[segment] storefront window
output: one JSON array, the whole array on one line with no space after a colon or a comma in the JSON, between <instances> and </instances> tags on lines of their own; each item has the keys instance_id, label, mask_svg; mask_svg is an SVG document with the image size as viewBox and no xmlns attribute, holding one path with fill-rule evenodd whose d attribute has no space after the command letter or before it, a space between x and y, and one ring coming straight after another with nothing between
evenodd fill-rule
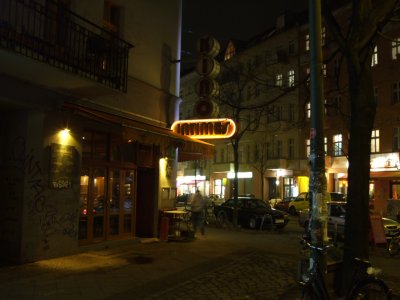
<instances>
[{"instance_id":1,"label":"storefront window","mask_svg":"<svg viewBox=\"0 0 400 300\"><path fill-rule=\"evenodd\" d=\"M290 177L284 177L284 197L289 197L294 196L293 189L294 191L294 178Z\"/></svg>"},{"instance_id":2,"label":"storefront window","mask_svg":"<svg viewBox=\"0 0 400 300\"><path fill-rule=\"evenodd\" d=\"M105 192L105 183L106 169L95 169L93 172L93 238L104 238L104 221L105 201L106 197Z\"/></svg>"},{"instance_id":3,"label":"storefront window","mask_svg":"<svg viewBox=\"0 0 400 300\"><path fill-rule=\"evenodd\" d=\"M396 181L391 181L391 192L390 196L392 200L393 199L399 200L400 198L400 181Z\"/></svg>"},{"instance_id":4,"label":"storefront window","mask_svg":"<svg viewBox=\"0 0 400 300\"><path fill-rule=\"evenodd\" d=\"M224 198L225 196L225 186L223 184L223 180L221 179L215 179L214 182L214 194L219 196L220 198Z\"/></svg>"}]
</instances>

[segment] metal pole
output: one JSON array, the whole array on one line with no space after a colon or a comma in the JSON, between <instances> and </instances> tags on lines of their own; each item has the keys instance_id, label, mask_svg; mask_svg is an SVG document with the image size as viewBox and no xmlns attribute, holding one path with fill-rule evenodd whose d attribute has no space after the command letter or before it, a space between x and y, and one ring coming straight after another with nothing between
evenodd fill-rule
<instances>
[{"instance_id":1,"label":"metal pole","mask_svg":"<svg viewBox=\"0 0 400 300\"><path fill-rule=\"evenodd\" d=\"M311 104L310 141L310 155L309 159L310 165L310 179L309 184L310 206L310 231L311 243L316 246L323 246L327 238L327 221L326 192L325 162L324 143L324 102L323 79L322 67L323 61L322 48L321 11L321 0L309 0L309 22L310 44L310 82ZM310 265L311 268L315 267L314 263L316 259L320 259L324 260L323 257L319 257L319 253L314 249L311 254Z\"/></svg>"}]
</instances>

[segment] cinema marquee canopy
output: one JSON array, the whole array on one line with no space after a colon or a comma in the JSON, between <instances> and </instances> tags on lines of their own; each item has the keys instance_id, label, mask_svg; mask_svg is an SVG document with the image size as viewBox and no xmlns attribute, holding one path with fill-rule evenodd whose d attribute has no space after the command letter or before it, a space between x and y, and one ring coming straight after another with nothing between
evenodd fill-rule
<instances>
[{"instance_id":1,"label":"cinema marquee canopy","mask_svg":"<svg viewBox=\"0 0 400 300\"><path fill-rule=\"evenodd\" d=\"M217 119L205 119L183 120L177 121L172 124L171 128L173 132L186 136L198 139L223 139L231 137L235 134L236 130L236 125L234 121L230 119L226 118L219 118Z\"/></svg>"}]
</instances>

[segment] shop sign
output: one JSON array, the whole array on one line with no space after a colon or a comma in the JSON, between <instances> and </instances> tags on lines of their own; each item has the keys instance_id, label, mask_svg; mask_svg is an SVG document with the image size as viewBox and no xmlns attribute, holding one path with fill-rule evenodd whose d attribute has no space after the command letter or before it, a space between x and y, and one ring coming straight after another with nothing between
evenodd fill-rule
<instances>
[{"instance_id":1,"label":"shop sign","mask_svg":"<svg viewBox=\"0 0 400 300\"><path fill-rule=\"evenodd\" d=\"M370 165L371 167L371 171L394 171L399 170L399 153L394 152L394 153L375 154L371 154L371 161Z\"/></svg>"},{"instance_id":2,"label":"shop sign","mask_svg":"<svg viewBox=\"0 0 400 300\"><path fill-rule=\"evenodd\" d=\"M230 119L224 118L220 118L218 119L206 119L184 120L177 121L172 124L171 128L175 133L183 135L198 139L223 139L231 137L235 134L236 130L236 125L234 121Z\"/></svg>"},{"instance_id":3,"label":"shop sign","mask_svg":"<svg viewBox=\"0 0 400 300\"><path fill-rule=\"evenodd\" d=\"M56 189L63 189L72 187L72 182L74 174L75 166L75 148L72 146L57 144L51 144L50 167L50 177L49 175L50 183L50 187Z\"/></svg>"}]
</instances>

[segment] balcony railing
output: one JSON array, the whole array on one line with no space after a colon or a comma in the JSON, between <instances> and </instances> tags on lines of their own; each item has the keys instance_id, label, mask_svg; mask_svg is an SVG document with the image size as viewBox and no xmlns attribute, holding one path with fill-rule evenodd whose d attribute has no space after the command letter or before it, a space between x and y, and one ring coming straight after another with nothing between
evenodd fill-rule
<instances>
[{"instance_id":1,"label":"balcony railing","mask_svg":"<svg viewBox=\"0 0 400 300\"><path fill-rule=\"evenodd\" d=\"M0 47L22 54L31 58L96 81L112 88L126 92L127 86L128 60L129 49L133 46L100 27L67 9L61 5L51 1L46 1L46 6L31 0L0 0Z\"/></svg>"}]
</instances>

